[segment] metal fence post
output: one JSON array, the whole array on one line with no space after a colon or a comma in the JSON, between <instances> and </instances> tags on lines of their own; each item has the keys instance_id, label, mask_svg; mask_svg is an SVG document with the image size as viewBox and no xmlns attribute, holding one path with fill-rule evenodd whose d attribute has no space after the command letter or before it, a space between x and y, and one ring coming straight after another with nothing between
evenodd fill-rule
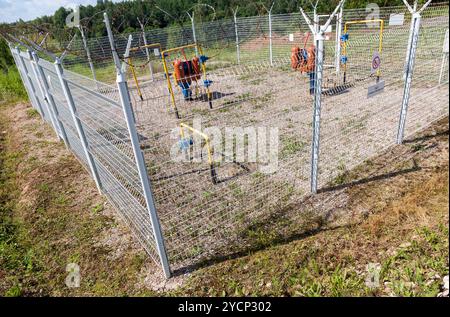
<instances>
[{"instance_id":1,"label":"metal fence post","mask_svg":"<svg viewBox=\"0 0 450 317\"><path fill-rule=\"evenodd\" d=\"M443 47L443 55L442 60L440 73L439 80L439 86L440 84L441 86L443 77L444 77L445 65L449 57L449 29L447 29L444 40Z\"/></svg>"},{"instance_id":2,"label":"metal fence post","mask_svg":"<svg viewBox=\"0 0 450 317\"><path fill-rule=\"evenodd\" d=\"M148 64L151 76L151 80L154 81L154 77L153 66L152 64L149 50L147 46L148 44L146 36L145 29L144 25L139 21L141 27L143 40L145 46L145 50L147 57Z\"/></svg>"},{"instance_id":3,"label":"metal fence post","mask_svg":"<svg viewBox=\"0 0 450 317\"><path fill-rule=\"evenodd\" d=\"M403 80L405 80L406 79L407 69L409 65L410 55L410 43L412 42L412 38L414 33L414 22L413 17L411 20L409 36L408 41L408 45L406 57L404 67ZM412 15L417 9L417 1L415 1L412 10L413 10ZM409 10L411 8L407 2L405 3L407 6Z\"/></svg>"},{"instance_id":4,"label":"metal fence post","mask_svg":"<svg viewBox=\"0 0 450 317\"><path fill-rule=\"evenodd\" d=\"M110 43L117 74L117 82L121 104L128 129L131 143L136 162L140 180L142 185L144 197L149 214L151 224L153 230L156 247L163 271L167 279L171 277L171 272L163 237L159 219L158 217L154 200L152 188L148 177L148 173L145 162L144 156L141 150L133 113L126 77L122 71L119 57L116 50L113 36L107 13L104 13L104 19Z\"/></svg>"},{"instance_id":5,"label":"metal fence post","mask_svg":"<svg viewBox=\"0 0 450 317\"><path fill-rule=\"evenodd\" d=\"M421 12L432 2L430 0L418 11L416 11L416 1L414 8L411 8L408 3L404 0L404 1L412 15L412 21L410 39L408 46L407 54L408 60L406 64L405 73L404 78L405 76L404 90L403 94L402 105L400 115L397 136L397 144L402 144L405 132L406 120L410 97L413 73L414 69L416 53L420 32L421 16Z\"/></svg>"},{"instance_id":6,"label":"metal fence post","mask_svg":"<svg viewBox=\"0 0 450 317\"><path fill-rule=\"evenodd\" d=\"M37 73L41 80L40 81L42 84L42 88L45 95L44 98L48 104L49 110L54 116L56 128L61 132L60 139L61 137L68 149L70 147L67 136L65 129L63 125L59 119L59 113L53 96L50 92L50 86L41 65L39 65L39 59L38 55L34 52L32 52L32 57L35 62Z\"/></svg>"},{"instance_id":7,"label":"metal fence post","mask_svg":"<svg viewBox=\"0 0 450 317\"><path fill-rule=\"evenodd\" d=\"M82 40L83 45L85 50L89 65L93 78L94 82L95 80L97 91L99 88L99 86L97 81L96 74L91 55L85 35L82 25L80 24L78 27L79 30L81 34Z\"/></svg>"},{"instance_id":8,"label":"metal fence post","mask_svg":"<svg viewBox=\"0 0 450 317\"><path fill-rule=\"evenodd\" d=\"M28 92L31 103L34 105L39 112L41 116L41 119L45 121L42 106L39 101L36 97L36 91L31 80L29 76L30 76L27 69L19 48L20 47L16 47L16 54L17 54L21 69L23 70L23 73L25 81L24 83L26 88L27 86L28 88Z\"/></svg>"},{"instance_id":9,"label":"metal fence post","mask_svg":"<svg viewBox=\"0 0 450 317\"><path fill-rule=\"evenodd\" d=\"M25 90L28 96L30 101L31 101L31 97L30 95L29 88L27 85L27 83L25 77L25 72L22 68L22 66L19 60L20 57L19 57L15 48L10 44L9 46L10 48L11 53L14 59L16 65L23 84L25 88ZM35 107L31 102L31 104L33 108Z\"/></svg>"},{"instance_id":10,"label":"metal fence post","mask_svg":"<svg viewBox=\"0 0 450 317\"><path fill-rule=\"evenodd\" d=\"M268 14L269 20L269 51L270 65L273 66L273 51L272 34L272 12L273 4L271 8L269 11L269 16Z\"/></svg>"},{"instance_id":11,"label":"metal fence post","mask_svg":"<svg viewBox=\"0 0 450 317\"><path fill-rule=\"evenodd\" d=\"M325 40L324 34L321 32L315 36L316 48L317 54L316 61L316 65L314 89L314 104L313 127L312 157L311 184L311 190L314 194L317 193L318 183L318 169L320 146L320 129L321 107L322 84L323 70L323 62L324 38Z\"/></svg>"},{"instance_id":12,"label":"metal fence post","mask_svg":"<svg viewBox=\"0 0 450 317\"><path fill-rule=\"evenodd\" d=\"M323 76L324 52L325 31L329 26L332 20L342 6L345 0L341 0L340 2L323 27L319 26L319 18L317 14L316 8L314 8L314 23L312 23L309 17L305 13L302 8L299 9L313 34L316 47L315 77L314 84L314 101L313 124L313 135L311 157L311 192L316 195L318 187L318 170L320 147L320 129L321 107L322 86Z\"/></svg>"},{"instance_id":13,"label":"metal fence post","mask_svg":"<svg viewBox=\"0 0 450 317\"><path fill-rule=\"evenodd\" d=\"M274 0L271 5L270 9L268 9L263 3L262 5L268 14L269 30L269 61L271 66L273 66L273 56L272 29L272 12L275 2L275 0Z\"/></svg>"},{"instance_id":14,"label":"metal fence post","mask_svg":"<svg viewBox=\"0 0 450 317\"><path fill-rule=\"evenodd\" d=\"M340 41L342 34L342 30L343 10L343 6L342 6L337 16L336 27L336 41L335 46L336 44L335 51L335 63L336 73L339 74L340 72L340 67L341 49L341 45Z\"/></svg>"},{"instance_id":15,"label":"metal fence post","mask_svg":"<svg viewBox=\"0 0 450 317\"><path fill-rule=\"evenodd\" d=\"M236 47L237 59L237 63L240 64L240 53L239 40L238 29L237 18L237 14L238 8L235 8L237 9L233 11L234 21L235 32L236 42Z\"/></svg>"},{"instance_id":16,"label":"metal fence post","mask_svg":"<svg viewBox=\"0 0 450 317\"><path fill-rule=\"evenodd\" d=\"M30 60L30 64L40 92L41 92L42 99L44 100L46 109L50 117L50 121L55 132L59 140L61 140L61 136L60 136L58 127L55 121L56 121L53 111L49 108L49 103L46 92L45 93L44 88L42 82L39 77L37 68L37 64L34 58L33 59L33 54L31 50L27 50L28 55Z\"/></svg>"},{"instance_id":17,"label":"metal fence post","mask_svg":"<svg viewBox=\"0 0 450 317\"><path fill-rule=\"evenodd\" d=\"M93 158L88 149L88 144L81 121L78 117L76 108L75 103L68 84L64 76L63 72L63 68L60 59L56 58L55 64L55 68L65 97L73 120L82 146L90 169L95 182L100 193L101 193L101 183L95 163Z\"/></svg>"},{"instance_id":18,"label":"metal fence post","mask_svg":"<svg viewBox=\"0 0 450 317\"><path fill-rule=\"evenodd\" d=\"M192 12L192 16L189 12L186 12L188 15L191 21L192 32L193 36L193 40L196 45L197 43L197 38L195 25L194 16L195 12ZM195 53L197 57L199 54L197 46L195 48Z\"/></svg>"},{"instance_id":19,"label":"metal fence post","mask_svg":"<svg viewBox=\"0 0 450 317\"><path fill-rule=\"evenodd\" d=\"M153 194L147 171L143 154L140 147L137 130L136 129L131 106L128 87L123 74L119 73L117 79L118 88L122 106L125 117L136 162L140 178L142 185L147 208L148 208L158 253L164 273L167 278L171 277L171 273L165 247L159 220L157 215L156 208L154 201Z\"/></svg>"}]
</instances>

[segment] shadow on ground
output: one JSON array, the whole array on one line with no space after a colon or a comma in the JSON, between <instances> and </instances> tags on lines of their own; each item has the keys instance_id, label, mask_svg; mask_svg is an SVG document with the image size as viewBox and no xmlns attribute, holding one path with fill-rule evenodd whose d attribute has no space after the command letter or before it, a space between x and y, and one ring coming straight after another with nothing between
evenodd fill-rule
<instances>
[{"instance_id":1,"label":"shadow on ground","mask_svg":"<svg viewBox=\"0 0 450 317\"><path fill-rule=\"evenodd\" d=\"M245 227L235 236L229 237L223 248L218 248L208 259L201 259L195 264L182 267L174 270L174 276L182 275L188 272L213 265L227 260L239 258L270 247L284 244L314 236L321 232L332 231L337 229L354 225L361 222L367 214L356 214L354 210L361 207L361 202L368 198L367 208L370 209L370 193L368 189L378 186L385 182L402 177L415 177L419 173L444 167L437 163L431 166L421 166L421 157L427 157L432 150L438 146L439 142L448 141L448 116L431 127L420 133L416 137L407 139L402 146L393 146L384 153L372 160L370 167L361 166L356 168L341 185L326 185L315 196L311 195L284 208L277 209L265 217ZM336 221L336 219L344 219L344 221Z\"/></svg>"}]
</instances>

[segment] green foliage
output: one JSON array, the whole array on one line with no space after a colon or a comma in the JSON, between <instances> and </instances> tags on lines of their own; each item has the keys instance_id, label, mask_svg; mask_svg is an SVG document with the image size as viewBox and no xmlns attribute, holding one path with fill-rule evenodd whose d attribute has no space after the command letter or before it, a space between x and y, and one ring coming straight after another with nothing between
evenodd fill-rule
<instances>
[{"instance_id":1,"label":"green foliage","mask_svg":"<svg viewBox=\"0 0 450 317\"><path fill-rule=\"evenodd\" d=\"M0 39L0 71L5 72L8 70L10 66L14 64L14 61L12 55L10 54L10 50L6 42L1 37Z\"/></svg>"},{"instance_id":2,"label":"green foliage","mask_svg":"<svg viewBox=\"0 0 450 317\"><path fill-rule=\"evenodd\" d=\"M26 112L28 117L31 118L36 117L40 114L39 113L36 109L32 108L28 108Z\"/></svg>"},{"instance_id":3,"label":"green foliage","mask_svg":"<svg viewBox=\"0 0 450 317\"><path fill-rule=\"evenodd\" d=\"M10 52L10 50L6 42L0 37L0 103L18 101L26 99L26 92L24 88L22 83L21 78L14 64L14 60Z\"/></svg>"},{"instance_id":4,"label":"green foliage","mask_svg":"<svg viewBox=\"0 0 450 317\"><path fill-rule=\"evenodd\" d=\"M239 6L238 15L244 17L267 14L265 7L270 8L273 0L250 0L246 1L236 0L225 1L221 0L204 0L200 3L210 5L214 10L204 5L195 6L195 2L187 0L143 0L116 2L105 0L99 0L96 5L80 6L80 16L87 27L89 37L97 37L107 35L104 27L102 14L97 14L103 11L107 11L112 18L113 25L117 27L116 31L121 33L141 30L137 17L146 24L147 29L161 28L172 25L182 25L190 22L186 12L195 10L195 16L203 21L210 21L214 19L232 18L232 10ZM60 40L69 33L64 21L71 11L61 6L52 16L42 16L28 23L38 26L45 25L55 35L59 34ZM297 12L300 5L308 11L312 10L311 2L307 0L300 1L296 0L275 0L273 8L273 14L281 14ZM370 0L347 0L345 5L346 9L363 8L369 3L375 3L381 6L388 6L403 5L402 0ZM319 12L331 12L340 0L325 1L321 0L318 5ZM26 24L22 21L12 24L13 27Z\"/></svg>"},{"instance_id":5,"label":"green foliage","mask_svg":"<svg viewBox=\"0 0 450 317\"><path fill-rule=\"evenodd\" d=\"M394 296L419 296L434 297L440 290L440 285L441 279L434 276L448 276L448 227L443 223L434 229L423 227L417 230L416 240L404 245L403 248L387 259L383 264L381 274L382 279L387 281Z\"/></svg>"},{"instance_id":6,"label":"green foliage","mask_svg":"<svg viewBox=\"0 0 450 317\"><path fill-rule=\"evenodd\" d=\"M0 103L9 103L27 99L26 92L22 83L21 78L17 70L14 66L11 66L6 72L0 71Z\"/></svg>"},{"instance_id":7,"label":"green foliage","mask_svg":"<svg viewBox=\"0 0 450 317\"><path fill-rule=\"evenodd\" d=\"M5 293L5 297L18 297L22 295L22 291L19 285L14 285Z\"/></svg>"},{"instance_id":8,"label":"green foliage","mask_svg":"<svg viewBox=\"0 0 450 317\"><path fill-rule=\"evenodd\" d=\"M291 156L303 150L306 145L305 143L295 138L287 138L287 139L283 141L283 147L281 153L282 157L286 157Z\"/></svg>"}]
</instances>

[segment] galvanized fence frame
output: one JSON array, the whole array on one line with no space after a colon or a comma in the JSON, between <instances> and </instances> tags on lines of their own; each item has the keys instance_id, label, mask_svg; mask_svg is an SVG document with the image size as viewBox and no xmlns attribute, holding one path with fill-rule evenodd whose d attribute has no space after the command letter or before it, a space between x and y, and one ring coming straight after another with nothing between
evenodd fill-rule
<instances>
[{"instance_id":1,"label":"galvanized fence frame","mask_svg":"<svg viewBox=\"0 0 450 317\"><path fill-rule=\"evenodd\" d=\"M160 262L166 277L170 277L170 271L159 227L159 222L154 208L151 187L140 147L130 103L128 88L123 76L118 74L117 88L109 87L109 90L114 90L116 99L95 92L83 85L88 82L90 87L98 83L64 69L58 57L53 64L38 57L37 53L28 48L26 52L21 51L19 47L10 48L30 98L31 104L52 127L57 135L75 155L93 178L100 193L103 193L118 210L149 254L156 262ZM41 91L39 95L35 87L37 85ZM93 102L94 108L88 104Z\"/></svg>"},{"instance_id":2,"label":"galvanized fence frame","mask_svg":"<svg viewBox=\"0 0 450 317\"><path fill-rule=\"evenodd\" d=\"M99 43L106 59L114 59L116 86L103 83L96 78L94 66L92 60L100 49L91 50L87 47L93 43L83 38L81 44L86 51L88 63L94 78L85 77L67 69L77 63L56 59L50 62L39 57L37 52L27 46L23 52L19 46L10 48L32 105L53 128L57 136L73 152L93 178L98 188L118 210L152 259L160 265L166 277L170 277L172 273L159 218L159 213L156 209L153 190L140 142L140 137L133 107L133 99L119 57L130 43L118 36L113 37L106 13L105 21L108 31L108 38L95 40ZM310 181L312 193L317 193L319 182L320 123L321 119L322 72L326 62L323 55L324 32L319 28L317 16L311 21L301 22L300 14L284 15L274 15L268 10L268 20L263 16L248 18L238 18L236 9L232 20L196 25L192 16L190 27L142 32L133 36L133 45L137 45L144 35L144 43L164 38L167 42L166 34L179 34L170 39L177 45L198 41L211 47L230 46L235 48L235 63L239 65L249 61L242 50L242 44L251 39L257 40L261 34L269 34L268 56L257 63L273 66L279 59L274 51L273 36L273 28L283 29L283 23L290 24L292 20L299 19L299 23L309 24L314 35L318 52L316 62L315 92L313 116L311 150L311 170ZM406 52L406 60L402 103L398 126L396 143L401 144L405 135L406 115L410 101L410 92L414 76L413 71L419 38L421 14L429 3L420 9L407 7L412 16L408 47ZM205 34L203 30L213 28L218 30L223 28L228 35L223 37L219 42L214 42L214 36ZM338 58L341 50L336 44L331 50L339 51L332 57L338 73L339 71ZM340 11L339 5L334 13L340 18L353 13ZM441 70L439 85L448 85L448 80L441 83L443 75ZM339 28L336 32L336 39L342 33ZM443 58L442 66L448 56L448 52ZM333 23L333 15L327 23ZM152 80L154 75L150 65Z\"/></svg>"}]
</instances>

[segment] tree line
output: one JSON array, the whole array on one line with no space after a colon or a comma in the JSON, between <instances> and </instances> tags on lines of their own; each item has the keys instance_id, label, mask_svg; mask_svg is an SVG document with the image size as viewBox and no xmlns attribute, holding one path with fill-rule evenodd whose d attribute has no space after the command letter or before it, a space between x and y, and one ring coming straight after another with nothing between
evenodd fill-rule
<instances>
[{"instance_id":1,"label":"tree line","mask_svg":"<svg viewBox=\"0 0 450 317\"><path fill-rule=\"evenodd\" d=\"M185 24L190 21L187 12L193 13L196 20L207 21L232 17L234 9L238 8L238 16L246 17L267 14L266 10L273 3L273 14L279 14L297 12L301 4L305 9L311 9L311 3L316 0L305 0L301 1L295 0L248 0L205 0L194 2L190 0L143 0L127 1L116 3L106 0L97 0L97 5L80 6L81 24L85 27L88 37L97 37L106 35L101 13L107 11L111 17L115 31L130 33L141 29L140 21L145 24L146 29L162 28L167 26ZM21 20L8 26L20 29L25 28L37 32L49 32L58 39L71 32L66 25L66 17L71 13L70 9L61 7L52 15L40 17L26 22ZM318 5L319 12L331 12L340 0L319 0ZM345 8L364 8L367 4L368 0L347 0ZM376 3L381 6L403 5L402 0L371 0L370 3Z\"/></svg>"}]
</instances>

